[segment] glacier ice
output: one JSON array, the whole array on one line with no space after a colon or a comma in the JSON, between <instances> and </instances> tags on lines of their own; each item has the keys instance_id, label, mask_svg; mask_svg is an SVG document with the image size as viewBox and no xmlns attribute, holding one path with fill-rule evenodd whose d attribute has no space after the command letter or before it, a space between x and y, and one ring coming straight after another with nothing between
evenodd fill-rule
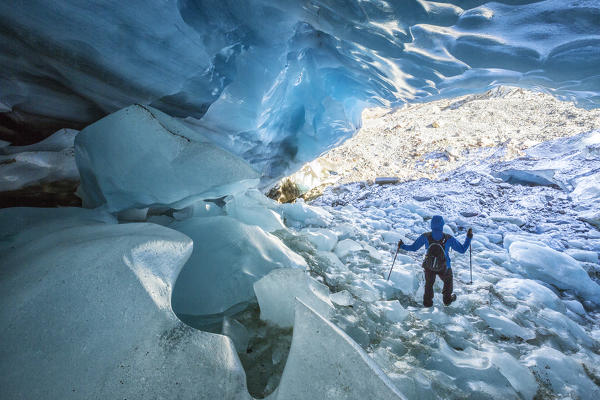
<instances>
[{"instance_id":1,"label":"glacier ice","mask_svg":"<svg viewBox=\"0 0 600 400\"><path fill-rule=\"evenodd\" d=\"M541 380L548 383L553 388L554 392L563 396L574 398L587 398L592 399L600 396L600 390L597 385L591 380L585 370L586 367L579 362L567 356L561 352L549 346L542 346L531 353L525 360L530 368L534 370Z\"/></svg>"},{"instance_id":2,"label":"glacier ice","mask_svg":"<svg viewBox=\"0 0 600 400\"><path fill-rule=\"evenodd\" d=\"M402 322L408 317L409 313L396 299L392 301L382 301L377 303L377 306L381 308L385 317L389 320L393 322Z\"/></svg>"},{"instance_id":3,"label":"glacier ice","mask_svg":"<svg viewBox=\"0 0 600 400\"><path fill-rule=\"evenodd\" d=\"M268 232L272 232L286 228L283 222L280 214L273 210L277 208L277 203L265 196L256 189L249 189L248 191L231 196L227 200L224 209L227 215L231 216L248 225L256 225ZM194 211L194 215L198 214Z\"/></svg>"},{"instance_id":4,"label":"glacier ice","mask_svg":"<svg viewBox=\"0 0 600 400\"><path fill-rule=\"evenodd\" d=\"M70 129L61 129L40 142L26 146L8 146L0 148L0 192L17 190L28 186L64 180L78 182L80 177L76 166L73 148L73 143L78 131Z\"/></svg>"},{"instance_id":5,"label":"glacier ice","mask_svg":"<svg viewBox=\"0 0 600 400\"><path fill-rule=\"evenodd\" d=\"M195 218L174 222L170 227L189 236L194 241L194 248L190 259L183 268L175 285L173 296L173 309L179 316L187 321L193 317L200 317L199 324L206 324L221 320L223 316L243 310L250 301L254 299L253 283L274 269L281 268L307 268L306 260L292 251L276 237L263 231L260 227L247 225L229 216L215 216Z\"/></svg>"},{"instance_id":6,"label":"glacier ice","mask_svg":"<svg viewBox=\"0 0 600 400\"><path fill-rule=\"evenodd\" d=\"M87 127L75 137L75 157L81 176L80 193L85 207L93 208L105 205L110 212L152 206L170 206L174 208L184 208L199 199L215 198L234 193L256 184L258 175L246 162L214 145L180 122L149 106L134 105L118 111Z\"/></svg>"},{"instance_id":7,"label":"glacier ice","mask_svg":"<svg viewBox=\"0 0 600 400\"><path fill-rule=\"evenodd\" d=\"M0 108L10 119L30 128L40 123L79 127L133 103L147 104L177 117L190 117L212 139L249 162L266 177L278 178L351 136L360 124L360 114L365 105L392 105L481 91L501 83L544 88L559 97L575 100L585 106L598 106L598 4L592 1L575 3L558 0L495 2L468 2L456 0L448 3L412 1L398 3L322 0L312 2L251 0L242 5L233 0L131 1L125 6L113 0L100 9L79 1L67 0L56 6L40 0L17 4L7 3L0 5L3 27L0 51L2 58Z\"/></svg>"},{"instance_id":8,"label":"glacier ice","mask_svg":"<svg viewBox=\"0 0 600 400\"><path fill-rule=\"evenodd\" d=\"M551 284L561 289L571 290L588 300L600 305L600 286L592 280L586 272L578 262L567 254L559 252L546 246L528 242L513 242L509 248L509 253L512 261L518 263L518 269L531 278L538 279Z\"/></svg>"},{"instance_id":9,"label":"glacier ice","mask_svg":"<svg viewBox=\"0 0 600 400\"><path fill-rule=\"evenodd\" d=\"M482 308L475 311L485 321L490 328L500 335L513 338L517 337L527 341L535 338L535 333L531 329L525 328L520 326L509 318L489 308Z\"/></svg>"},{"instance_id":10,"label":"glacier ice","mask_svg":"<svg viewBox=\"0 0 600 400\"><path fill-rule=\"evenodd\" d=\"M0 212L3 221L17 227L19 233L1 237L10 246L2 252L0 282L0 312L2 341L0 348L1 387L4 398L92 398L193 397L250 399L246 387L246 377L232 343L227 337L194 330L177 319L171 308L171 292L180 270L190 255L193 243L185 235L154 224L118 224L103 217L96 211L67 208L50 210L22 209L5 209Z\"/></svg>"},{"instance_id":11,"label":"glacier ice","mask_svg":"<svg viewBox=\"0 0 600 400\"><path fill-rule=\"evenodd\" d=\"M324 251L328 252L333 250L337 243L338 239L336 234L330 230L326 229L310 228L306 228L301 231L303 235L307 237L310 242L315 246L317 250Z\"/></svg>"},{"instance_id":12,"label":"glacier ice","mask_svg":"<svg viewBox=\"0 0 600 400\"><path fill-rule=\"evenodd\" d=\"M91 210L75 207L53 208L43 208L13 207L0 210L0 250L7 249L13 246L18 246L32 242L39 238L52 234L53 232L84 225L107 224L115 224L117 221L115 217L108 213L100 210Z\"/></svg>"},{"instance_id":13,"label":"glacier ice","mask_svg":"<svg viewBox=\"0 0 600 400\"><path fill-rule=\"evenodd\" d=\"M246 352L248 345L249 336L248 331L245 326L238 321L232 318L224 317L222 327L222 334L230 337L238 353L242 353Z\"/></svg>"},{"instance_id":14,"label":"glacier ice","mask_svg":"<svg viewBox=\"0 0 600 400\"><path fill-rule=\"evenodd\" d=\"M287 226L304 226L306 225L318 227L326 227L330 225L331 220L331 216L327 211L320 207L314 207L303 202L302 199L297 199L295 203L291 204L282 204L279 206L279 210Z\"/></svg>"},{"instance_id":15,"label":"glacier ice","mask_svg":"<svg viewBox=\"0 0 600 400\"><path fill-rule=\"evenodd\" d=\"M496 283L495 288L502 297L504 301L510 304L516 304L517 300L522 302L530 307L533 306L539 309L550 308L554 310L562 310L564 309L558 296L551 290L537 282L531 279L509 278L504 278Z\"/></svg>"},{"instance_id":16,"label":"glacier ice","mask_svg":"<svg viewBox=\"0 0 600 400\"><path fill-rule=\"evenodd\" d=\"M343 290L338 292L330 294L330 300L334 303L341 306L349 306L354 304L354 301L350 292L346 290Z\"/></svg>"},{"instance_id":17,"label":"glacier ice","mask_svg":"<svg viewBox=\"0 0 600 400\"><path fill-rule=\"evenodd\" d=\"M324 318L311 308L300 301L296 301L293 340L280 384L271 400L286 399L367 399L404 399L404 395L393 385L385 374L356 342L339 328Z\"/></svg>"},{"instance_id":18,"label":"glacier ice","mask_svg":"<svg viewBox=\"0 0 600 400\"><path fill-rule=\"evenodd\" d=\"M292 327L294 323L294 314L296 298L311 307L320 315L326 318L330 316L333 306L329 298L329 288L308 275L306 271L298 269L281 268L272 271L254 283L254 289L260 308L260 318L283 328Z\"/></svg>"},{"instance_id":19,"label":"glacier ice","mask_svg":"<svg viewBox=\"0 0 600 400\"><path fill-rule=\"evenodd\" d=\"M39 142L26 146L14 146L0 147L0 154L12 154L26 152L55 152L74 147L74 140L79 131L72 129L61 129Z\"/></svg>"}]
</instances>

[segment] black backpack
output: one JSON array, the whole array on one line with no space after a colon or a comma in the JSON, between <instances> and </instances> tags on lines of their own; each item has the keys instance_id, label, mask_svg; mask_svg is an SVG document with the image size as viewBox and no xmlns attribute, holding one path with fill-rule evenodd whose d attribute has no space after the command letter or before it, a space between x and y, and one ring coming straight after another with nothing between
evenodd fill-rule
<instances>
[{"instance_id":1,"label":"black backpack","mask_svg":"<svg viewBox=\"0 0 600 400\"><path fill-rule=\"evenodd\" d=\"M444 247L449 235L444 233L441 240L437 241L433 239L432 232L428 232L426 235L429 244L425 258L421 267L436 273L444 271L446 268L446 257Z\"/></svg>"}]
</instances>

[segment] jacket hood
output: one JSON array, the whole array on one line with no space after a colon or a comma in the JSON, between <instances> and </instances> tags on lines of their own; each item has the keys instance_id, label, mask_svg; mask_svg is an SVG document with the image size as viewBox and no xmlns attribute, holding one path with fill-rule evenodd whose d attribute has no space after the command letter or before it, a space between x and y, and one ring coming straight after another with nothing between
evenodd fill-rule
<instances>
[{"instance_id":1,"label":"jacket hood","mask_svg":"<svg viewBox=\"0 0 600 400\"><path fill-rule=\"evenodd\" d=\"M443 230L444 222L445 224L443 217L438 215L433 216L433 217L431 221L431 226L432 232L442 232Z\"/></svg>"}]
</instances>

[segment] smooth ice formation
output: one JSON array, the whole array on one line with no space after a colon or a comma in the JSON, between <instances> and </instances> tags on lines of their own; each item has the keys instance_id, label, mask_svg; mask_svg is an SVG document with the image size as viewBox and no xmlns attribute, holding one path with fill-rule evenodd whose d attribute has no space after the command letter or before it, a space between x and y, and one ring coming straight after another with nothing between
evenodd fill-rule
<instances>
[{"instance_id":1,"label":"smooth ice formation","mask_svg":"<svg viewBox=\"0 0 600 400\"><path fill-rule=\"evenodd\" d=\"M27 146L8 146L0 148L0 192L18 190L29 186L60 181L70 181L75 183L79 181L79 173L76 166L73 148L73 143L78 131L70 129L61 129L41 142Z\"/></svg>"},{"instance_id":2,"label":"smooth ice formation","mask_svg":"<svg viewBox=\"0 0 600 400\"><path fill-rule=\"evenodd\" d=\"M133 105L112 114L87 127L78 134L75 140L75 156L81 176L80 192L85 207L93 208L105 205L110 212L152 206L170 206L174 208L184 208L199 199L215 198L241 191L256 184L258 175L246 162L214 145L175 119L149 106Z\"/></svg>"},{"instance_id":3,"label":"smooth ice formation","mask_svg":"<svg viewBox=\"0 0 600 400\"><path fill-rule=\"evenodd\" d=\"M302 230L302 234L314 245L317 250L324 251L332 251L335 247L337 243L338 239L336 234L330 230L326 229L320 229L308 228Z\"/></svg>"},{"instance_id":4,"label":"smooth ice formation","mask_svg":"<svg viewBox=\"0 0 600 400\"><path fill-rule=\"evenodd\" d=\"M99 210L91 210L75 207L53 208L42 208L15 207L0 209L0 251L4 251L12 246L20 246L36 240L40 237L48 236L53 234L53 232L84 225L111 224L117 223L116 218L110 214Z\"/></svg>"},{"instance_id":5,"label":"smooth ice formation","mask_svg":"<svg viewBox=\"0 0 600 400\"><path fill-rule=\"evenodd\" d=\"M396 299L392 301L383 301L378 303L378 305L383 311L384 317L392 322L402 322L408 317L409 313Z\"/></svg>"},{"instance_id":6,"label":"smooth ice formation","mask_svg":"<svg viewBox=\"0 0 600 400\"><path fill-rule=\"evenodd\" d=\"M354 252L363 250L361 244L351 239L345 239L338 242L335 248L335 254L341 259L345 257Z\"/></svg>"},{"instance_id":7,"label":"smooth ice formation","mask_svg":"<svg viewBox=\"0 0 600 400\"><path fill-rule=\"evenodd\" d=\"M581 266L579 262L568 255L557 251L548 247L537 244L525 242L515 242L510 245L509 252L511 259L518 263L518 269L523 271L525 275L531 278L538 279L551 284L561 289L571 290L584 298L597 304L600 304L600 286L591 279L587 273Z\"/></svg>"},{"instance_id":8,"label":"smooth ice formation","mask_svg":"<svg viewBox=\"0 0 600 400\"><path fill-rule=\"evenodd\" d=\"M179 275L173 294L173 307L176 313L184 318L200 317L207 322L220 321L224 314L232 314L242 310L254 297L253 283L276 268L295 268L306 269L307 265L303 258L292 251L276 237L255 226L246 225L233 218L226 216L193 218L173 223L170 227L189 236L194 241L194 248L191 257Z\"/></svg>"},{"instance_id":9,"label":"smooth ice formation","mask_svg":"<svg viewBox=\"0 0 600 400\"><path fill-rule=\"evenodd\" d=\"M279 207L279 211L287 226L301 226L306 225L318 227L327 227L331 221L331 215L325 210L323 208L310 206L302 201L302 199L297 199L295 203L291 204L281 204Z\"/></svg>"},{"instance_id":10,"label":"smooth ice formation","mask_svg":"<svg viewBox=\"0 0 600 400\"><path fill-rule=\"evenodd\" d=\"M417 290L419 286L418 275L412 267L406 268L401 265L399 265L391 272L390 276L390 280L394 288L399 289L403 294L408 295L414 295Z\"/></svg>"},{"instance_id":11,"label":"smooth ice formation","mask_svg":"<svg viewBox=\"0 0 600 400\"><path fill-rule=\"evenodd\" d=\"M505 278L496 283L495 288L502 297L504 301L510 304L516 304L518 300L529 307L535 307L539 309L550 308L554 310L562 310L564 309L559 298L553 291L537 282L529 279L509 278Z\"/></svg>"},{"instance_id":12,"label":"smooth ice formation","mask_svg":"<svg viewBox=\"0 0 600 400\"><path fill-rule=\"evenodd\" d=\"M28 127L40 124L82 126L132 103L145 103L177 117L198 118L197 124L216 141L248 161L266 177L278 178L351 136L360 124L360 113L367 104L392 105L481 91L501 83L544 88L561 98L571 98L586 106L598 106L597 66L599 62L598 5L597 1L567 2L562 0L493 2L477 1L426 2L413 0L402 2L376 2L320 0L307 4L293 0L214 1L132 0L125 5L111 0L99 8L74 0L62 1L60 6L40 0L23 3L4 2L0 7L3 30L1 34L0 108L10 119ZM16 127L7 134L7 139L22 136Z\"/></svg>"},{"instance_id":13,"label":"smooth ice formation","mask_svg":"<svg viewBox=\"0 0 600 400\"><path fill-rule=\"evenodd\" d=\"M260 308L260 318L283 328L292 327L294 323L294 316L296 299L309 306L326 319L330 316L333 306L329 298L329 291L328 287L309 276L306 271L298 269L281 268L271 272L254 283L254 289Z\"/></svg>"},{"instance_id":14,"label":"smooth ice formation","mask_svg":"<svg viewBox=\"0 0 600 400\"><path fill-rule=\"evenodd\" d=\"M263 195L262 193L255 189L251 189L245 192L237 194L228 199L226 204L224 210L229 216L233 217L246 224L251 225L257 225L267 232L273 232L282 229L286 229L281 217L278 213L273 210L277 208L277 203Z\"/></svg>"},{"instance_id":15,"label":"smooth ice formation","mask_svg":"<svg viewBox=\"0 0 600 400\"><path fill-rule=\"evenodd\" d=\"M391 382L387 376L357 343L339 328L321 316L315 310L298 300L295 307L295 318L292 345L278 389L270 400L313 399L353 399L357 400L372 399L401 399L405 398Z\"/></svg>"},{"instance_id":16,"label":"smooth ice formation","mask_svg":"<svg viewBox=\"0 0 600 400\"><path fill-rule=\"evenodd\" d=\"M242 353L246 352L248 345L248 331L245 326L238 321L232 318L224 317L222 327L222 334L230 337L238 353Z\"/></svg>"},{"instance_id":17,"label":"smooth ice formation","mask_svg":"<svg viewBox=\"0 0 600 400\"><path fill-rule=\"evenodd\" d=\"M482 308L475 311L486 322L488 326L498 334L505 337L514 338L516 337L525 340L530 340L536 338L535 332L529 329L520 326L509 318L494 311L494 310L487 308Z\"/></svg>"},{"instance_id":18,"label":"smooth ice formation","mask_svg":"<svg viewBox=\"0 0 600 400\"><path fill-rule=\"evenodd\" d=\"M171 308L172 289L180 270L190 255L192 248L192 241L182 234L153 224L123 224L92 222L96 217L86 210L66 209L51 210L7 209L0 213L4 222L9 220L20 227L17 235L2 236L2 241L9 243L8 250L2 250L0 282L0 334L2 338L0 345L0 382L3 398L59 399L105 398L181 398L248 399L245 374L232 343L227 337L194 330L177 319ZM49 218L55 210L53 221L46 225L31 222L43 212ZM66 218L72 223L59 225ZM79 224L71 224L78 219L86 222Z\"/></svg>"}]
</instances>

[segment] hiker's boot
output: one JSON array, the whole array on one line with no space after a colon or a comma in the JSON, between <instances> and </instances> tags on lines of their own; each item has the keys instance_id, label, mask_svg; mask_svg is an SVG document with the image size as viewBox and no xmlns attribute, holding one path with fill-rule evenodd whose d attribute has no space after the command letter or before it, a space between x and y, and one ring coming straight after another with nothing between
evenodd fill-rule
<instances>
[{"instance_id":1,"label":"hiker's boot","mask_svg":"<svg viewBox=\"0 0 600 400\"><path fill-rule=\"evenodd\" d=\"M457 299L457 298L456 294L453 293L450 298L450 301L446 303L447 302L443 303L446 305L444 306L448 306Z\"/></svg>"}]
</instances>

